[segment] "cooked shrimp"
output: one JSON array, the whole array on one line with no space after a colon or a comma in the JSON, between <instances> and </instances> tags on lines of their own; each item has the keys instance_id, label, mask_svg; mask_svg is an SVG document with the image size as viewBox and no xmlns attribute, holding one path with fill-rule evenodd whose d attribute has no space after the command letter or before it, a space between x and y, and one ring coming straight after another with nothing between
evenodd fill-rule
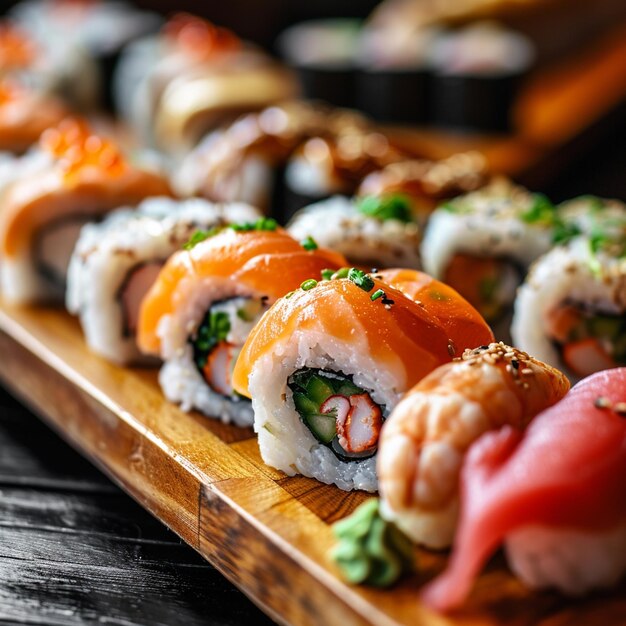
<instances>
[{"instance_id":1,"label":"cooked shrimp","mask_svg":"<svg viewBox=\"0 0 626 626\"><path fill-rule=\"evenodd\" d=\"M451 544L457 522L458 506L458 477L467 449L483 433L507 424L522 429L537 414L563 397L569 388L569 382L562 373L518 350L500 342L465 351L461 358L438 368L416 385L393 411L382 431L377 466L383 513L416 541L432 548L445 548Z\"/></svg>"}]
</instances>

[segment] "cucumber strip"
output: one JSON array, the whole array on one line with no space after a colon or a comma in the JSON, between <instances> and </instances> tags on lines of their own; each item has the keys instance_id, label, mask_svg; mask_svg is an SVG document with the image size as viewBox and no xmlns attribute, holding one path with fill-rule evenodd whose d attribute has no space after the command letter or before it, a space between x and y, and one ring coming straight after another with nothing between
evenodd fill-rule
<instances>
[{"instance_id":1,"label":"cucumber strip","mask_svg":"<svg viewBox=\"0 0 626 626\"><path fill-rule=\"evenodd\" d=\"M308 398L319 406L329 397L334 394L334 389L324 380L320 376L312 375L307 385L306 390Z\"/></svg>"},{"instance_id":2,"label":"cucumber strip","mask_svg":"<svg viewBox=\"0 0 626 626\"><path fill-rule=\"evenodd\" d=\"M334 417L316 414L317 415L306 415L304 418L306 424L317 439L326 444L330 443L336 437L336 421Z\"/></svg>"},{"instance_id":3,"label":"cucumber strip","mask_svg":"<svg viewBox=\"0 0 626 626\"><path fill-rule=\"evenodd\" d=\"M315 403L310 400L306 395L302 393L297 392L293 394L293 399L296 409L300 413L302 417L307 417L311 415L319 414L319 406Z\"/></svg>"}]
</instances>

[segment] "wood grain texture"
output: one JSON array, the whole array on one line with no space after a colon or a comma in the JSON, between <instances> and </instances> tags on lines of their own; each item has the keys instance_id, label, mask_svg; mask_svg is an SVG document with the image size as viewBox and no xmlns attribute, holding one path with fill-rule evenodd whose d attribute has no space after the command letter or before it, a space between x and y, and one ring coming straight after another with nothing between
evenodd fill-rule
<instances>
[{"instance_id":1,"label":"wood grain texture","mask_svg":"<svg viewBox=\"0 0 626 626\"><path fill-rule=\"evenodd\" d=\"M330 523L350 513L366 496L358 493L347 493L302 477L289 478L263 465L251 433L179 411L162 399L154 370L121 370L88 353L76 322L60 310L0 308L0 377L73 444L215 566L279 622L301 625L326 624L371 624L390 626L402 624L496 626L563 626L571 624L601 624L609 626L626 623L626 584L613 592L573 602L551 593L530 594L508 573L501 558L494 558L480 578L465 610L447 618L435 615L420 605L415 591L445 566L445 554L419 552L420 572L390 591L345 585L327 556L333 541ZM107 564L106 548L98 547L103 566ZM150 562L149 547L145 545L146 562Z\"/></svg>"},{"instance_id":2,"label":"wood grain texture","mask_svg":"<svg viewBox=\"0 0 626 626\"><path fill-rule=\"evenodd\" d=\"M86 624L150 625L166 626L183 623L187 626L238 626L251 623L270 626L270 622L217 571L176 536L124 494L83 458L79 456L22 406L0 388L0 624L75 626Z\"/></svg>"}]
</instances>

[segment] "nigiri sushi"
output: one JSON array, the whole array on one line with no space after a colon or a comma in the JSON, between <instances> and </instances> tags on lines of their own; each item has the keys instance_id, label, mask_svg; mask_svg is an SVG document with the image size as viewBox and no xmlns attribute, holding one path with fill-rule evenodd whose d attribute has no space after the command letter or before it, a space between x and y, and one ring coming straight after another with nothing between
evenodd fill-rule
<instances>
[{"instance_id":1,"label":"nigiri sushi","mask_svg":"<svg viewBox=\"0 0 626 626\"><path fill-rule=\"evenodd\" d=\"M167 399L181 405L183 410L198 409L207 416L244 426L252 425L252 410L249 402L235 391L232 382L232 369L242 345L261 316L277 298L296 288L311 275L319 275L322 269L339 268L346 261L340 255L317 247L313 242L300 243L278 228L273 219L262 218L256 222L232 225L224 229L197 233L183 249L173 255L162 268L140 307L138 326L138 346L144 353L162 358L165 362L160 372L159 381Z\"/></svg>"},{"instance_id":2,"label":"nigiri sushi","mask_svg":"<svg viewBox=\"0 0 626 626\"><path fill-rule=\"evenodd\" d=\"M345 490L357 489L372 491L377 489L376 456L380 432L385 420L407 390L436 367L451 360L455 353L443 324L437 317L379 279L353 268L341 271L319 282L312 279L273 306L251 333L236 364L233 376L235 390L252 399L255 429L258 434L261 454L266 463L290 475L300 473L327 483L333 483Z\"/></svg>"},{"instance_id":3,"label":"nigiri sushi","mask_svg":"<svg viewBox=\"0 0 626 626\"><path fill-rule=\"evenodd\" d=\"M569 594L578 594L615 584L626 571L626 367L593 374L581 382L562 400L536 417L524 433L507 426L498 432L486 434L471 447L462 473L460 521L450 562L446 571L423 591L422 596L428 606L444 611L458 607L470 592L473 580L491 554L503 543L512 569L527 586L540 588L553 587Z\"/></svg>"},{"instance_id":4,"label":"nigiri sushi","mask_svg":"<svg viewBox=\"0 0 626 626\"><path fill-rule=\"evenodd\" d=\"M131 165L112 142L93 133L85 123L75 120L66 120L57 126L46 131L40 141L40 150L50 155L49 166L30 177L21 177L5 190L0 215L0 274L3 297L13 303L24 303L62 297L65 287L68 264L81 227L87 222L96 220L108 212L118 207L136 204L146 197L170 195L169 183L160 175Z\"/></svg>"},{"instance_id":5,"label":"nigiri sushi","mask_svg":"<svg viewBox=\"0 0 626 626\"><path fill-rule=\"evenodd\" d=\"M382 513L415 541L430 548L440 549L450 547L457 524L459 496L458 489L459 476L467 448L485 432L507 424L519 429L524 427L537 413L561 399L570 387L567 378L556 370L503 343L493 343L471 350L466 350L460 359L440 367L413 387L391 414L382 432L378 462Z\"/></svg>"}]
</instances>

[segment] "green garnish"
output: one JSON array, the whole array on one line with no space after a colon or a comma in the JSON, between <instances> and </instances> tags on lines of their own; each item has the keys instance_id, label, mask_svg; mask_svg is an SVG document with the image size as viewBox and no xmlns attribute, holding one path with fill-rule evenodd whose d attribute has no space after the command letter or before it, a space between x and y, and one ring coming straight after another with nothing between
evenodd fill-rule
<instances>
[{"instance_id":1,"label":"green garnish","mask_svg":"<svg viewBox=\"0 0 626 626\"><path fill-rule=\"evenodd\" d=\"M536 193L532 195L533 203L528 210L521 214L520 218L525 222L530 223L537 223L552 226L556 224L558 220L556 208L550 200L543 194Z\"/></svg>"},{"instance_id":2,"label":"green garnish","mask_svg":"<svg viewBox=\"0 0 626 626\"><path fill-rule=\"evenodd\" d=\"M413 221L409 199L405 195L395 194L380 197L376 196L366 196L358 200L356 206L357 210L363 214L382 221L389 220L397 220L405 223L409 223Z\"/></svg>"},{"instance_id":3,"label":"green garnish","mask_svg":"<svg viewBox=\"0 0 626 626\"><path fill-rule=\"evenodd\" d=\"M331 279L338 279L347 278L351 268L346 267L338 270L331 276Z\"/></svg>"},{"instance_id":4,"label":"green garnish","mask_svg":"<svg viewBox=\"0 0 626 626\"><path fill-rule=\"evenodd\" d=\"M370 297L371 300L374 301L380 298L381 297L385 296L385 292L381 289L379 289L373 293Z\"/></svg>"},{"instance_id":5,"label":"green garnish","mask_svg":"<svg viewBox=\"0 0 626 626\"><path fill-rule=\"evenodd\" d=\"M566 222L560 219L556 223L553 230L552 241L554 244L563 245L582 233L580 228L575 222Z\"/></svg>"},{"instance_id":6,"label":"green garnish","mask_svg":"<svg viewBox=\"0 0 626 626\"><path fill-rule=\"evenodd\" d=\"M284 295L285 299L290 299L296 292L294 291L296 290L288 292L285 296Z\"/></svg>"},{"instance_id":7,"label":"green garnish","mask_svg":"<svg viewBox=\"0 0 626 626\"><path fill-rule=\"evenodd\" d=\"M231 328L230 320L227 313L223 312L215 312L209 311L204 318L197 331L196 336L193 340L194 358L197 365L200 369L204 368L207 362L209 353L222 341L226 340Z\"/></svg>"},{"instance_id":8,"label":"green garnish","mask_svg":"<svg viewBox=\"0 0 626 626\"><path fill-rule=\"evenodd\" d=\"M183 250L189 250L193 249L196 245L215 235L224 230L224 227L214 227L208 230L197 230L191 237L183 246Z\"/></svg>"},{"instance_id":9,"label":"green garnish","mask_svg":"<svg viewBox=\"0 0 626 626\"><path fill-rule=\"evenodd\" d=\"M253 222L246 222L235 224L231 224L229 227L237 232L264 231L275 231L278 227L278 223L274 218L262 217Z\"/></svg>"},{"instance_id":10,"label":"green garnish","mask_svg":"<svg viewBox=\"0 0 626 626\"><path fill-rule=\"evenodd\" d=\"M337 564L346 580L354 584L366 584L378 587L386 587L395 583L402 575L415 570L415 552L411 542L394 524L383 519L380 514L379 499L373 498L360 505L349 517L334 524L333 529L335 535L339 540L337 546L331 551L331 557Z\"/></svg>"},{"instance_id":11,"label":"green garnish","mask_svg":"<svg viewBox=\"0 0 626 626\"><path fill-rule=\"evenodd\" d=\"M308 251L312 251L318 249L318 245L314 239L310 236L307 236L305 239L300 242L301 246L306 250Z\"/></svg>"},{"instance_id":12,"label":"green garnish","mask_svg":"<svg viewBox=\"0 0 626 626\"><path fill-rule=\"evenodd\" d=\"M373 279L363 271L355 268L350 268L347 274L347 278L357 286L367 292L371 291L375 284Z\"/></svg>"},{"instance_id":13,"label":"green garnish","mask_svg":"<svg viewBox=\"0 0 626 626\"><path fill-rule=\"evenodd\" d=\"M329 269L323 269L321 272L321 276L322 280L331 280L335 272L335 270Z\"/></svg>"},{"instance_id":14,"label":"green garnish","mask_svg":"<svg viewBox=\"0 0 626 626\"><path fill-rule=\"evenodd\" d=\"M300 286L302 290L307 291L312 289L317 286L318 282L314 279L308 279L303 282Z\"/></svg>"}]
</instances>

